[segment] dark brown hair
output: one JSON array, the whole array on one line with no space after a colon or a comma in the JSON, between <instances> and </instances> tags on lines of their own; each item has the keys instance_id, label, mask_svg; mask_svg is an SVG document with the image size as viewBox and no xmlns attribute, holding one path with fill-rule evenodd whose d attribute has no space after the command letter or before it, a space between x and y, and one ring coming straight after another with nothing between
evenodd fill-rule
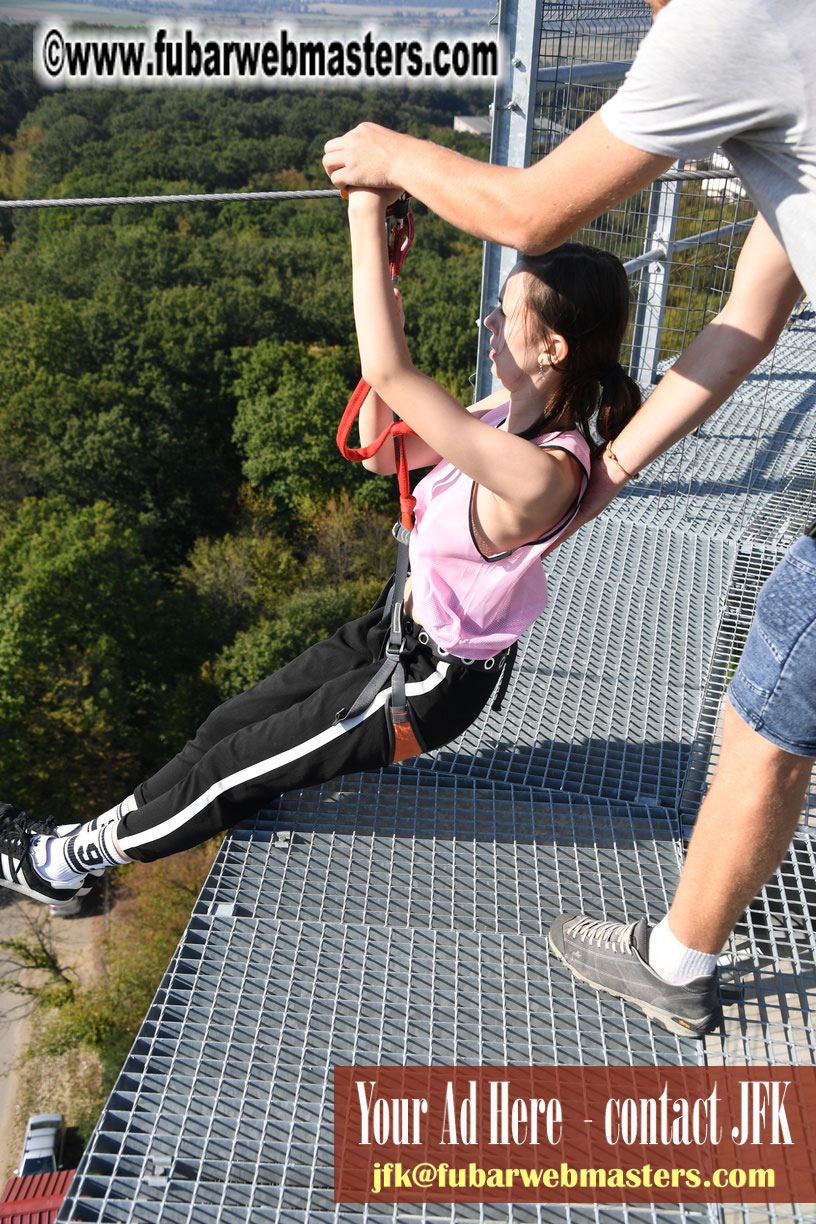
<instances>
[{"instance_id":1,"label":"dark brown hair","mask_svg":"<svg viewBox=\"0 0 816 1224\"><path fill-rule=\"evenodd\" d=\"M630 298L627 276L622 264L613 254L581 243L569 242L539 256L521 256L515 269L528 274L525 297L529 323L545 342L550 334L562 335L568 346L565 360L553 366L563 375L560 386L550 401L542 420L534 428L540 434L542 424L558 427L567 416L586 437L593 457L602 451L604 443L614 439L641 406L640 389L619 364L619 352L628 321Z\"/></svg>"}]
</instances>

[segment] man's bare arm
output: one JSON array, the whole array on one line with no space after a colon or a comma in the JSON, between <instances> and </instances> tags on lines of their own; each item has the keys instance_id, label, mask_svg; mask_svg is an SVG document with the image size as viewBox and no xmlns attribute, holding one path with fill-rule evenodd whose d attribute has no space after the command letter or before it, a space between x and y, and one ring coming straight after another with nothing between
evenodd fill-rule
<instances>
[{"instance_id":1,"label":"man's bare arm","mask_svg":"<svg viewBox=\"0 0 816 1224\"><path fill-rule=\"evenodd\" d=\"M601 512L628 480L623 472L636 473L713 414L772 348L802 290L781 244L762 217L756 218L738 260L731 294L719 314L700 334L665 375L638 414L616 438L611 448L618 462L605 456L593 463L591 483L573 530Z\"/></svg>"},{"instance_id":2,"label":"man's bare arm","mask_svg":"<svg viewBox=\"0 0 816 1224\"><path fill-rule=\"evenodd\" d=\"M644 187L672 164L672 158L641 151L613 136L597 113L541 161L526 169L502 167L471 160L451 150L367 122L326 143L324 165L335 186L399 186L458 227L481 238L531 253L543 252L565 240L585 224Z\"/></svg>"}]
</instances>

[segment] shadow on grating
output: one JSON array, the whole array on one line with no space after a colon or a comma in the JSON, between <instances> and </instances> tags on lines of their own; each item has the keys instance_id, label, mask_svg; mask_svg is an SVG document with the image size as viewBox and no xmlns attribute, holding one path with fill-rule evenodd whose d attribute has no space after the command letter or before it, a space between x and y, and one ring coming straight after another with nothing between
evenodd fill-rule
<instances>
[{"instance_id":1,"label":"shadow on grating","mask_svg":"<svg viewBox=\"0 0 816 1224\"><path fill-rule=\"evenodd\" d=\"M676 806L691 753L711 653L714 648L718 607L726 590L736 549L714 541L616 521L598 520L571 539L548 560L551 606L524 639L501 713L489 710L458 740L408 767L567 791L583 795Z\"/></svg>"},{"instance_id":2,"label":"shadow on grating","mask_svg":"<svg viewBox=\"0 0 816 1224\"><path fill-rule=\"evenodd\" d=\"M636 805L582 800L527 788L511 788L405 772L373 777L359 775L282 798L276 810L263 814L253 826L234 831L214 865L194 912L205 915L233 905L241 915L457 930L518 933L541 938L561 910L601 910L606 916L623 920L663 912L678 873L677 825L668 811Z\"/></svg>"}]
</instances>

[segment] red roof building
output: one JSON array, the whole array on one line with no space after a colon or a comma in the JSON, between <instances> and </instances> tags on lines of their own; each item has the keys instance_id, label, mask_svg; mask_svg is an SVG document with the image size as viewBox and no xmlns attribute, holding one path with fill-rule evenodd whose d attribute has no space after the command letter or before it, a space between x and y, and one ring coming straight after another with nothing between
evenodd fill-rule
<instances>
[{"instance_id":1,"label":"red roof building","mask_svg":"<svg viewBox=\"0 0 816 1224\"><path fill-rule=\"evenodd\" d=\"M75 1169L41 1174L37 1174L21 1177L12 1177L7 1183L0 1200L0 1224L53 1224L73 1177Z\"/></svg>"}]
</instances>

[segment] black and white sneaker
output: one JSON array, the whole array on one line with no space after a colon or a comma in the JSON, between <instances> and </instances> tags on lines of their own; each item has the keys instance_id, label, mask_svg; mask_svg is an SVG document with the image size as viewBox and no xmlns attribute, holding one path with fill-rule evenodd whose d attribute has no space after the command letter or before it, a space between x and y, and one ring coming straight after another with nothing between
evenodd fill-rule
<instances>
[{"instance_id":1,"label":"black and white sneaker","mask_svg":"<svg viewBox=\"0 0 816 1224\"><path fill-rule=\"evenodd\" d=\"M699 978L685 985L672 985L658 976L648 964L649 927L645 918L630 924L595 920L579 914L561 914L552 925L549 934L550 948L578 979L592 987L639 1006L650 1017L660 1022L673 1034L702 1038L714 1026L720 1015L716 974Z\"/></svg>"},{"instance_id":2,"label":"black and white sneaker","mask_svg":"<svg viewBox=\"0 0 816 1224\"><path fill-rule=\"evenodd\" d=\"M14 805L0 803L0 886L50 905L66 905L86 894L90 886L84 877L75 884L56 887L40 876L33 864L30 851L32 839L37 836L53 836L53 823L36 820Z\"/></svg>"}]
</instances>

